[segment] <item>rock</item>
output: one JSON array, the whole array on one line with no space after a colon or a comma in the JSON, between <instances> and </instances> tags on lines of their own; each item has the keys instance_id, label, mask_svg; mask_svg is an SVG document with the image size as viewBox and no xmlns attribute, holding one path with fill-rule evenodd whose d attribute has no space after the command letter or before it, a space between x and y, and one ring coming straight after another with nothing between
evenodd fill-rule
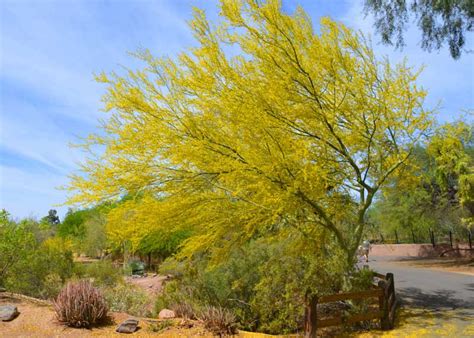
<instances>
[{"instance_id":1,"label":"rock","mask_svg":"<svg viewBox=\"0 0 474 338\"><path fill-rule=\"evenodd\" d=\"M12 305L3 305L5 306L0 306L0 320L3 321L10 321L16 318L19 314L17 307Z\"/></svg>"},{"instance_id":2,"label":"rock","mask_svg":"<svg viewBox=\"0 0 474 338\"><path fill-rule=\"evenodd\" d=\"M6 292L6 289L2 287L0 287L0 294L2 292Z\"/></svg>"},{"instance_id":3,"label":"rock","mask_svg":"<svg viewBox=\"0 0 474 338\"><path fill-rule=\"evenodd\" d=\"M155 273L151 276L153 277L157 277L157 274Z\"/></svg>"},{"instance_id":4,"label":"rock","mask_svg":"<svg viewBox=\"0 0 474 338\"><path fill-rule=\"evenodd\" d=\"M131 333L135 332L138 328L138 320L131 318L129 318L123 322L117 327L116 332L123 333Z\"/></svg>"},{"instance_id":5,"label":"rock","mask_svg":"<svg viewBox=\"0 0 474 338\"><path fill-rule=\"evenodd\" d=\"M163 309L159 312L158 317L160 319L168 319L175 318L176 316L174 311L167 309Z\"/></svg>"}]
</instances>

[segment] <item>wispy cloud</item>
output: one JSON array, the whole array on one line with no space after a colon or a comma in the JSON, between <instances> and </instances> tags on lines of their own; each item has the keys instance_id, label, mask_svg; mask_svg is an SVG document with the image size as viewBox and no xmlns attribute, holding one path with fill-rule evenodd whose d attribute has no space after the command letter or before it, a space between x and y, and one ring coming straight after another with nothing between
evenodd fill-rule
<instances>
[{"instance_id":1,"label":"wispy cloud","mask_svg":"<svg viewBox=\"0 0 474 338\"><path fill-rule=\"evenodd\" d=\"M214 21L218 17L217 1L183 0L149 0L121 1L85 0L2 0L0 4L0 170L0 208L6 208L19 217L32 213L41 217L55 204L64 202L65 193L54 188L67 183L67 174L76 168L75 162L84 158L78 149L69 149L68 144L77 141L76 135L84 136L96 129L97 118L102 117L100 98L105 89L93 81L93 73L120 69L120 65L130 68L140 67L139 63L126 53L147 47L156 56L173 56L195 43L186 22L191 18L193 6L204 7L210 19ZM409 63L418 66L425 62L426 68L419 81L430 91L429 104L434 106L438 100L443 100L442 118L446 119L461 109L473 107L474 70L472 57L468 56L454 62L446 52L430 54L421 51L417 43L420 33L412 28L407 33L408 47L400 53L389 47L373 44L379 55L387 55L394 60L400 60L407 55ZM363 18L361 1L339 1L283 0L285 10L291 12L299 5L306 9L317 26L320 17L328 15L366 33L374 35L371 18Z\"/></svg>"}]
</instances>

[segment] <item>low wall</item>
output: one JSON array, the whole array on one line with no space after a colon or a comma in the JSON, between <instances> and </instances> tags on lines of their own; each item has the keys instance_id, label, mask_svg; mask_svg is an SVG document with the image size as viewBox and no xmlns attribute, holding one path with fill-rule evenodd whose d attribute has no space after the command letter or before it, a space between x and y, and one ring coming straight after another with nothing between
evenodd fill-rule
<instances>
[{"instance_id":1,"label":"low wall","mask_svg":"<svg viewBox=\"0 0 474 338\"><path fill-rule=\"evenodd\" d=\"M373 244L371 250L370 255L377 256L392 256L415 257L439 257L440 254L451 249L450 244L440 244L433 247L432 244L426 243L428 244ZM462 249L448 252L443 256L452 257L466 256L464 257L472 256L472 251L466 250L464 249L469 249L469 244L457 244L453 246L456 249Z\"/></svg>"}]
</instances>

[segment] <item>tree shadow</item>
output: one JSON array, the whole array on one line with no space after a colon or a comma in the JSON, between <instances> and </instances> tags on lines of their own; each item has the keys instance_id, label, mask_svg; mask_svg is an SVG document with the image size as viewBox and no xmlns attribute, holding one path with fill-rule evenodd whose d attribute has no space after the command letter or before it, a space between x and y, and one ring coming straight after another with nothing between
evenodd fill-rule
<instances>
[{"instance_id":1,"label":"tree shadow","mask_svg":"<svg viewBox=\"0 0 474 338\"><path fill-rule=\"evenodd\" d=\"M474 283L470 283L465 285L467 286L466 289L470 291L474 291Z\"/></svg>"},{"instance_id":2,"label":"tree shadow","mask_svg":"<svg viewBox=\"0 0 474 338\"><path fill-rule=\"evenodd\" d=\"M449 290L438 290L433 292L427 293L418 288L411 287L407 288L402 288L397 290L398 295L401 297L402 303L415 307L423 308L431 310L439 311L447 309L458 310L466 310L463 314L472 316L474 313L474 304L472 301L468 301L464 299L454 298L453 296L456 292ZM469 284L470 288L474 286L474 284Z\"/></svg>"}]
</instances>

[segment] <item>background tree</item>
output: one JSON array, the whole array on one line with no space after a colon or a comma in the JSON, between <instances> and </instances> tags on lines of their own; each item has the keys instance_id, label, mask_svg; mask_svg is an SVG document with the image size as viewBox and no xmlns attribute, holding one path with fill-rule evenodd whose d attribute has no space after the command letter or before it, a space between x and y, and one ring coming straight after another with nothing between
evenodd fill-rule
<instances>
[{"instance_id":1,"label":"background tree","mask_svg":"<svg viewBox=\"0 0 474 338\"><path fill-rule=\"evenodd\" d=\"M380 35L383 43L400 47L404 46L404 32L409 21L414 17L417 22L418 27L422 33L421 45L423 49L429 51L440 50L447 42L451 56L456 60L461 56L466 40L466 33L474 31L474 6L471 0L414 0L410 1L404 0L365 0L365 12L373 14L375 19L375 28Z\"/></svg>"},{"instance_id":2,"label":"background tree","mask_svg":"<svg viewBox=\"0 0 474 338\"><path fill-rule=\"evenodd\" d=\"M58 226L56 225L60 224L60 219L58 215L57 216L57 211L54 209L52 209L48 211L48 215L42 218L41 221L41 222L45 222L52 226L53 227Z\"/></svg>"},{"instance_id":3,"label":"background tree","mask_svg":"<svg viewBox=\"0 0 474 338\"><path fill-rule=\"evenodd\" d=\"M474 158L472 138L472 126L462 121L448 123L437 127L428 142L415 148L411 167L391 179L377 200L370 213L370 217L377 227L386 237L393 238L395 230L403 240L413 241L428 240L430 229L439 235L446 235L450 230L464 239L466 235L466 228L469 229L473 213L470 207L472 202L472 187L469 183L473 175L472 167L474 162Z\"/></svg>"}]
</instances>

